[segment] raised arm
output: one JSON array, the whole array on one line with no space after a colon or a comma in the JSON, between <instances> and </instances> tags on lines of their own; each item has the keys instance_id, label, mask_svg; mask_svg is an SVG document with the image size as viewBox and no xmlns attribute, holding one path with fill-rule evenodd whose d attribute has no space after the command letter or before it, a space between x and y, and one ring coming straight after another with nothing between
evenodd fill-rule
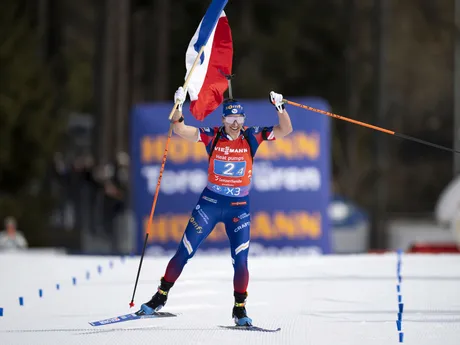
<instances>
[{"instance_id":1,"label":"raised arm","mask_svg":"<svg viewBox=\"0 0 460 345\"><path fill-rule=\"evenodd\" d=\"M278 139L285 137L293 131L293 129L289 114L285 108L283 102L283 96L272 91L270 93L270 102L276 107L278 114L279 120L279 124L274 126L273 131L274 137Z\"/></svg>"},{"instance_id":2,"label":"raised arm","mask_svg":"<svg viewBox=\"0 0 460 345\"><path fill-rule=\"evenodd\" d=\"M185 99L185 92L182 87L179 87L174 96L174 103L179 102L177 109L173 115L172 119L173 123L173 129L174 133L180 136L186 140L193 142L197 142L199 134L199 129L193 126L189 126L184 123L184 118L182 112L182 106Z\"/></svg>"}]
</instances>

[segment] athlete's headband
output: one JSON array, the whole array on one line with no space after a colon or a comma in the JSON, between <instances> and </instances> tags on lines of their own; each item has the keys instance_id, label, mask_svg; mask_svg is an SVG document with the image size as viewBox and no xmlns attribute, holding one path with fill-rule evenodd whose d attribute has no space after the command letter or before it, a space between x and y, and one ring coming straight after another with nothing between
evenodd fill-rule
<instances>
[{"instance_id":1,"label":"athlete's headband","mask_svg":"<svg viewBox=\"0 0 460 345\"><path fill-rule=\"evenodd\" d=\"M245 115L244 112L243 106L237 101L233 100L235 101L230 101L223 104L223 116L225 117L231 115L236 115L240 114L241 115Z\"/></svg>"}]
</instances>

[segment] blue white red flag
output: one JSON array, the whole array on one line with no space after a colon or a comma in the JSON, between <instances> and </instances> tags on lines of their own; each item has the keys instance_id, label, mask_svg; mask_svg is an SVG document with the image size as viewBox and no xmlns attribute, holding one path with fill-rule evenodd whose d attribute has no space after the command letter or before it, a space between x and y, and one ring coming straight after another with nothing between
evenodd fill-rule
<instances>
[{"instance_id":1,"label":"blue white red flag","mask_svg":"<svg viewBox=\"0 0 460 345\"><path fill-rule=\"evenodd\" d=\"M191 76L188 86L188 92L191 100L190 111L195 118L202 121L207 116L211 113L223 102L224 94L228 87L228 81L222 73L231 75L233 55L233 45L231 31L225 12L223 10L228 0L213 0L190 42L186 54L186 78L188 76L201 48L205 47L200 59Z\"/></svg>"}]
</instances>

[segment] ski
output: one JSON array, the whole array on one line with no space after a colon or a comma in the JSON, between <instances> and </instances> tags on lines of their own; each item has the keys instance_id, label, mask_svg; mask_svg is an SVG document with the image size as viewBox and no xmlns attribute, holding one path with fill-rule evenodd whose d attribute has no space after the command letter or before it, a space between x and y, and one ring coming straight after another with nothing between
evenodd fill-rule
<instances>
[{"instance_id":1,"label":"ski","mask_svg":"<svg viewBox=\"0 0 460 345\"><path fill-rule=\"evenodd\" d=\"M273 329L268 329L256 326L250 325L252 326L238 326L234 325L236 326L218 326L225 329L233 330L248 331L265 332L272 333L277 332L281 330L281 328Z\"/></svg>"},{"instance_id":2,"label":"ski","mask_svg":"<svg viewBox=\"0 0 460 345\"><path fill-rule=\"evenodd\" d=\"M100 326L117 323L140 319L155 318L175 317L178 315L166 312L156 312L156 313L149 315L138 315L137 313L133 313L122 315L107 319L90 322L88 323L92 326Z\"/></svg>"},{"instance_id":3,"label":"ski","mask_svg":"<svg viewBox=\"0 0 460 345\"><path fill-rule=\"evenodd\" d=\"M143 319L161 318L172 317L177 317L177 314L166 312L156 312L150 315L145 315L134 313L127 314L118 316L111 318L90 322L89 323L90 325L95 327L129 321ZM218 326L221 328L230 330L247 331L261 332L272 333L277 332L281 330L281 328L273 329L269 329L251 325L252 326L239 326L235 325L233 326Z\"/></svg>"}]
</instances>

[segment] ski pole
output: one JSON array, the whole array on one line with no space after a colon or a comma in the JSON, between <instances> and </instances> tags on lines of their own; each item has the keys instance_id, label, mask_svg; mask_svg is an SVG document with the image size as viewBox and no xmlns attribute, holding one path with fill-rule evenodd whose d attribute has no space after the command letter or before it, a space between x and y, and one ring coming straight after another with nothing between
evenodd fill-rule
<instances>
[{"instance_id":1,"label":"ski pole","mask_svg":"<svg viewBox=\"0 0 460 345\"><path fill-rule=\"evenodd\" d=\"M460 153L460 151L440 145L436 144L400 133L380 127L363 122L355 120L339 115L309 106L290 101L286 99L283 99L283 102L290 105L298 107L315 112L331 117L365 127L378 131L401 138L433 147L454 153Z\"/></svg>"},{"instance_id":2,"label":"ski pole","mask_svg":"<svg viewBox=\"0 0 460 345\"><path fill-rule=\"evenodd\" d=\"M132 308L134 305L134 300L137 287L142 265L149 234L151 234L151 230L155 208L157 203L160 186L166 162L169 144L171 139L173 128L173 123L171 122L170 124L167 138L163 157L155 193L152 205L145 237L137 274L135 284L131 301L128 305ZM190 80L191 76L197 65L204 50L205 45L203 45L197 55L183 86L184 90L186 90ZM176 101L168 118L170 122L176 110L179 103Z\"/></svg>"}]
</instances>

